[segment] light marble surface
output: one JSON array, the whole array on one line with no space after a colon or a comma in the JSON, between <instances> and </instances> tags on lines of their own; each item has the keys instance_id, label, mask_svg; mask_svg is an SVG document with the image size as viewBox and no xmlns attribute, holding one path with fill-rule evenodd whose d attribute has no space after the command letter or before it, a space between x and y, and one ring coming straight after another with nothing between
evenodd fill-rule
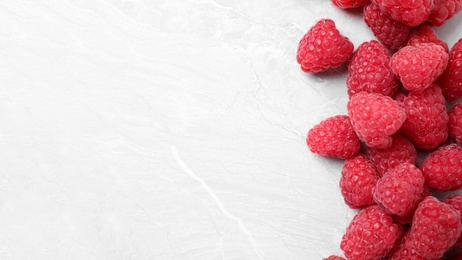
<instances>
[{"instance_id":1,"label":"light marble surface","mask_svg":"<svg viewBox=\"0 0 462 260\"><path fill-rule=\"evenodd\" d=\"M342 11L332 6L329 1L289 0L89 0L9 1L0 2L0 259L235 259L321 259L331 254L341 254L339 243L344 230L354 213L344 205L338 187L342 161L323 158L309 153L304 141L307 130L326 117L346 112L345 72L338 71L315 76L302 73L294 59L298 41L310 26L319 18L333 18L341 31L357 45L374 38L358 13ZM438 30L450 46L462 35L462 19L460 15Z\"/></svg>"}]
</instances>

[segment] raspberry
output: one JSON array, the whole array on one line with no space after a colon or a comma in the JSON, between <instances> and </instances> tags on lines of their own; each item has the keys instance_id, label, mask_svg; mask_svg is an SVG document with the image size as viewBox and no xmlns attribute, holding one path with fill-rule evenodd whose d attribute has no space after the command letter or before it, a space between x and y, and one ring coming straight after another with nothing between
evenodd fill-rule
<instances>
[{"instance_id":1,"label":"raspberry","mask_svg":"<svg viewBox=\"0 0 462 260\"><path fill-rule=\"evenodd\" d=\"M324 260L345 260L345 258L338 256L332 255L328 257L323 259Z\"/></svg>"},{"instance_id":2,"label":"raspberry","mask_svg":"<svg viewBox=\"0 0 462 260\"><path fill-rule=\"evenodd\" d=\"M417 160L417 153L415 148L413 144L405 137L399 134L392 135L392 145L388 148L384 149L368 148L368 153L369 157L376 167L377 170L380 175L381 176L391 169L402 163L406 162L412 164L416 164Z\"/></svg>"},{"instance_id":3,"label":"raspberry","mask_svg":"<svg viewBox=\"0 0 462 260\"><path fill-rule=\"evenodd\" d=\"M372 31L378 40L386 47L394 51L398 50L406 40L410 30L412 28L391 18L389 15L382 12L376 4L372 3L365 6L364 9L364 20L367 25Z\"/></svg>"},{"instance_id":4,"label":"raspberry","mask_svg":"<svg viewBox=\"0 0 462 260\"><path fill-rule=\"evenodd\" d=\"M391 56L386 48L377 41L373 40L371 41L362 43L354 53L348 67L349 74L347 80L348 94L351 96L359 92L363 91L371 93L380 93L386 96L393 96L397 90L398 84L397 80L390 67L389 63Z\"/></svg>"},{"instance_id":5,"label":"raspberry","mask_svg":"<svg viewBox=\"0 0 462 260\"><path fill-rule=\"evenodd\" d=\"M432 194L431 190L429 189L427 185L425 185L424 188L424 190L420 197L420 198L415 208L410 211L410 212L403 216L396 216L398 215L393 216L396 223L402 224L402 225L411 223L416 210L418 205L422 201L428 196L431 196Z\"/></svg>"},{"instance_id":6,"label":"raspberry","mask_svg":"<svg viewBox=\"0 0 462 260\"><path fill-rule=\"evenodd\" d=\"M433 0L422 0L418 1L412 0L402 0L398 1L394 0L373 0L374 3L377 4L382 11L390 15L394 20L400 21L409 26L413 27L421 24L427 20L434 7L433 4Z\"/></svg>"},{"instance_id":7,"label":"raspberry","mask_svg":"<svg viewBox=\"0 0 462 260\"><path fill-rule=\"evenodd\" d=\"M419 201L424 190L425 179L422 173L415 165L408 163L403 163L385 173L377 183L376 187L373 192L374 199L377 203L385 208L388 212L399 216L403 216L415 209Z\"/></svg>"},{"instance_id":8,"label":"raspberry","mask_svg":"<svg viewBox=\"0 0 462 260\"><path fill-rule=\"evenodd\" d=\"M449 61L447 66L440 78L438 79L437 84L442 88L444 96L449 100L455 100L462 96L462 73L460 73L462 70L462 37L451 49L449 53Z\"/></svg>"},{"instance_id":9,"label":"raspberry","mask_svg":"<svg viewBox=\"0 0 462 260\"><path fill-rule=\"evenodd\" d=\"M456 140L459 144L462 144L462 104L455 104L450 110L448 114L449 116L449 136L450 136Z\"/></svg>"},{"instance_id":10,"label":"raspberry","mask_svg":"<svg viewBox=\"0 0 462 260\"><path fill-rule=\"evenodd\" d=\"M347 106L348 111L353 127L358 135L359 139L366 143L367 146L381 149L390 147L392 143L391 135L397 132L407 117L404 111L395 100L387 96L375 93L360 92L352 96Z\"/></svg>"},{"instance_id":11,"label":"raspberry","mask_svg":"<svg viewBox=\"0 0 462 260\"><path fill-rule=\"evenodd\" d=\"M328 70L339 66L350 58L354 48L353 43L348 38L341 35L337 29L333 20L329 19L322 19L315 24L304 36L300 41L297 54L297 62L300 64L303 71L316 73Z\"/></svg>"},{"instance_id":12,"label":"raspberry","mask_svg":"<svg viewBox=\"0 0 462 260\"><path fill-rule=\"evenodd\" d=\"M420 92L410 92L406 97L404 94L400 94L395 98L405 110L406 116L406 120L399 131L410 139L414 144L418 148L430 150L436 148L446 140L448 136L448 125L449 117L446 109L444 96L443 96L440 88L433 84L432 87Z\"/></svg>"},{"instance_id":13,"label":"raspberry","mask_svg":"<svg viewBox=\"0 0 462 260\"><path fill-rule=\"evenodd\" d=\"M461 232L461 222L459 213L451 206L441 202L436 198L432 196L427 196L419 205L415 213L409 237L409 243L415 250L417 254L425 258L441 258L446 251L454 245Z\"/></svg>"},{"instance_id":14,"label":"raspberry","mask_svg":"<svg viewBox=\"0 0 462 260\"><path fill-rule=\"evenodd\" d=\"M445 22L451 18L461 10L462 1L460 0L441 0L437 4L435 0L435 6L434 10L430 15L428 19L431 23L432 25L436 26L440 26L444 24Z\"/></svg>"},{"instance_id":15,"label":"raspberry","mask_svg":"<svg viewBox=\"0 0 462 260\"><path fill-rule=\"evenodd\" d=\"M407 46L415 46L419 45L423 43L434 43L444 48L447 53L449 51L447 43L439 39L439 37L428 23L425 23L421 25L412 29L410 32L405 44Z\"/></svg>"},{"instance_id":16,"label":"raspberry","mask_svg":"<svg viewBox=\"0 0 462 260\"><path fill-rule=\"evenodd\" d=\"M421 91L428 87L442 74L448 63L448 54L441 46L431 43L426 44L422 44L415 46L407 46L402 48L392 56L390 66L397 77L406 89L412 91Z\"/></svg>"},{"instance_id":17,"label":"raspberry","mask_svg":"<svg viewBox=\"0 0 462 260\"><path fill-rule=\"evenodd\" d=\"M306 142L312 152L320 155L345 159L356 155L360 149L360 142L351 124L349 116L343 115L338 115L324 120L317 125L310 129L307 135Z\"/></svg>"},{"instance_id":18,"label":"raspberry","mask_svg":"<svg viewBox=\"0 0 462 260\"><path fill-rule=\"evenodd\" d=\"M426 260L428 259L422 257L417 254L414 248L410 245L409 240L410 232L406 232L404 236L401 241L397 246L395 250L391 255L388 260Z\"/></svg>"},{"instance_id":19,"label":"raspberry","mask_svg":"<svg viewBox=\"0 0 462 260\"><path fill-rule=\"evenodd\" d=\"M420 167L426 180L427 185L432 188L441 191L455 190L462 188L462 148L455 144L449 144L441 147L427 156L422 163Z\"/></svg>"},{"instance_id":20,"label":"raspberry","mask_svg":"<svg viewBox=\"0 0 462 260\"><path fill-rule=\"evenodd\" d=\"M378 174L373 164L364 155L360 154L355 157L350 158L345 161L342 171L342 175L339 186L340 186L342 195L346 204L352 208L361 208L365 206L375 204L372 194L372 190L376 185L379 178Z\"/></svg>"},{"instance_id":21,"label":"raspberry","mask_svg":"<svg viewBox=\"0 0 462 260\"><path fill-rule=\"evenodd\" d=\"M459 214L461 217L462 215L462 194L456 194L454 195L449 197L442 201L445 203L452 206ZM454 245L454 247L462 249L462 240L460 236L459 238Z\"/></svg>"},{"instance_id":22,"label":"raspberry","mask_svg":"<svg viewBox=\"0 0 462 260\"><path fill-rule=\"evenodd\" d=\"M377 205L373 205L361 210L352 220L342 238L340 246L347 258L351 260L368 260L379 259L388 255L393 249L395 245L401 238L403 234L403 230L401 226L394 223L392 217Z\"/></svg>"},{"instance_id":23,"label":"raspberry","mask_svg":"<svg viewBox=\"0 0 462 260\"><path fill-rule=\"evenodd\" d=\"M364 5L370 1L368 0L331 0L332 3L336 6L342 8L356 8Z\"/></svg>"}]
</instances>

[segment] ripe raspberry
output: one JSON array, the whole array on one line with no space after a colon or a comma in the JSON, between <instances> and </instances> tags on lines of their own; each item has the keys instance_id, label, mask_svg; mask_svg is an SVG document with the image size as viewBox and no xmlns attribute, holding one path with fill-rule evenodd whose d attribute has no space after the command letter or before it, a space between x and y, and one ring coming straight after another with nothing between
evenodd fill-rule
<instances>
[{"instance_id":1,"label":"ripe raspberry","mask_svg":"<svg viewBox=\"0 0 462 260\"><path fill-rule=\"evenodd\" d=\"M442 88L444 96L449 100L455 100L462 96L462 73L460 73L462 70L462 37L452 48L449 53L449 61L447 66L444 72L438 80L437 83Z\"/></svg>"},{"instance_id":2,"label":"ripe raspberry","mask_svg":"<svg viewBox=\"0 0 462 260\"><path fill-rule=\"evenodd\" d=\"M448 63L448 54L441 46L431 43L423 44L416 46L407 46L402 48L392 56L390 66L397 77L406 89L412 91L421 91L428 87L442 74Z\"/></svg>"},{"instance_id":3,"label":"ripe raspberry","mask_svg":"<svg viewBox=\"0 0 462 260\"><path fill-rule=\"evenodd\" d=\"M446 110L445 101L440 88L434 84L429 88L420 92L410 92L406 97L404 94L400 94L395 98L405 110L406 116L406 120L399 131L410 139L414 144L418 148L430 150L434 149L444 142L448 136L448 125L449 117Z\"/></svg>"},{"instance_id":4,"label":"ripe raspberry","mask_svg":"<svg viewBox=\"0 0 462 260\"><path fill-rule=\"evenodd\" d=\"M349 116L343 115L338 115L324 120L317 125L310 129L307 135L306 142L312 152L320 155L345 159L356 155L360 149L360 142L351 124Z\"/></svg>"},{"instance_id":5,"label":"ripe raspberry","mask_svg":"<svg viewBox=\"0 0 462 260\"><path fill-rule=\"evenodd\" d=\"M459 213L451 206L441 202L436 198L432 196L429 196L420 203L415 213L410 231L409 240L410 245L414 248L417 254L425 258L441 258L446 251L454 245L461 232L461 221Z\"/></svg>"},{"instance_id":6,"label":"ripe raspberry","mask_svg":"<svg viewBox=\"0 0 462 260\"><path fill-rule=\"evenodd\" d=\"M365 206L375 204L372 194L372 191L379 179L378 174L373 164L364 155L360 154L345 161L342 171L342 175L339 186L340 186L342 195L346 204L352 208L361 208Z\"/></svg>"},{"instance_id":7,"label":"ripe raspberry","mask_svg":"<svg viewBox=\"0 0 462 260\"><path fill-rule=\"evenodd\" d=\"M391 56L386 48L377 41L373 40L371 41L362 43L355 52L352 57L348 67L349 74L347 80L348 93L350 97L355 94L362 91L373 93L380 93L386 96L393 96L397 90L398 84L397 80L389 65L389 63Z\"/></svg>"},{"instance_id":8,"label":"ripe raspberry","mask_svg":"<svg viewBox=\"0 0 462 260\"><path fill-rule=\"evenodd\" d=\"M392 145L388 148L384 149L368 148L368 153L369 157L374 164L380 176L381 176L391 169L402 163L406 162L412 164L416 164L417 160L417 153L415 148L413 144L405 137L399 134L392 135Z\"/></svg>"},{"instance_id":9,"label":"ripe raspberry","mask_svg":"<svg viewBox=\"0 0 462 260\"><path fill-rule=\"evenodd\" d=\"M405 44L407 46L417 46L423 43L433 43L439 45L444 48L447 53L449 51L447 43L439 39L438 35L436 33L428 23L425 23L421 25L412 29L410 32Z\"/></svg>"},{"instance_id":10,"label":"ripe raspberry","mask_svg":"<svg viewBox=\"0 0 462 260\"><path fill-rule=\"evenodd\" d=\"M349 59L354 49L353 43L346 37L340 34L335 25L334 21L330 19L322 19L315 24L304 36L300 41L297 54L297 61L301 66L302 70L306 72L311 72L315 73L325 71L337 67Z\"/></svg>"},{"instance_id":11,"label":"ripe raspberry","mask_svg":"<svg viewBox=\"0 0 462 260\"><path fill-rule=\"evenodd\" d=\"M376 4L372 3L365 6L364 9L364 20L367 25L372 31L378 40L386 47L394 51L398 50L406 40L410 30L412 28L391 18L389 15L382 12Z\"/></svg>"},{"instance_id":12,"label":"ripe raspberry","mask_svg":"<svg viewBox=\"0 0 462 260\"><path fill-rule=\"evenodd\" d=\"M345 258L338 256L332 255L328 257L323 259L324 260L345 260Z\"/></svg>"},{"instance_id":13,"label":"ripe raspberry","mask_svg":"<svg viewBox=\"0 0 462 260\"><path fill-rule=\"evenodd\" d=\"M342 8L356 8L364 5L368 3L370 1L368 0L331 0L332 3L336 6Z\"/></svg>"},{"instance_id":14,"label":"ripe raspberry","mask_svg":"<svg viewBox=\"0 0 462 260\"><path fill-rule=\"evenodd\" d=\"M455 190L462 188L462 148L455 144L449 144L441 147L427 156L422 163L420 167L426 180L427 185L432 188L441 191Z\"/></svg>"},{"instance_id":15,"label":"ripe raspberry","mask_svg":"<svg viewBox=\"0 0 462 260\"><path fill-rule=\"evenodd\" d=\"M418 205L421 202L428 196L431 196L432 194L431 190L429 189L427 185L424 185L424 190L420 197L420 198L415 208L413 209L407 214L403 216L396 216L398 215L393 216L395 222L402 225L409 224L411 223L416 210Z\"/></svg>"},{"instance_id":16,"label":"ripe raspberry","mask_svg":"<svg viewBox=\"0 0 462 260\"><path fill-rule=\"evenodd\" d=\"M454 195L449 197L442 201L445 203L452 206L459 214L462 218L462 194L456 194ZM455 249L456 248L462 249L462 239L460 236L459 238L454 245Z\"/></svg>"},{"instance_id":17,"label":"ripe raspberry","mask_svg":"<svg viewBox=\"0 0 462 260\"><path fill-rule=\"evenodd\" d=\"M376 187L373 191L374 200L380 205L384 207L388 212L399 216L403 216L415 209L419 201L424 190L425 179L422 173L415 165L408 163L403 163L385 173L377 183Z\"/></svg>"},{"instance_id":18,"label":"ripe raspberry","mask_svg":"<svg viewBox=\"0 0 462 260\"><path fill-rule=\"evenodd\" d=\"M409 0L403 0L399 1L393 0L373 0L374 3L377 4L382 11L388 14L394 19L398 21L402 22L407 25L413 27L421 24L427 20L434 7L433 4L433 0L423 0L419 1Z\"/></svg>"},{"instance_id":19,"label":"ripe raspberry","mask_svg":"<svg viewBox=\"0 0 462 260\"><path fill-rule=\"evenodd\" d=\"M343 250L346 257L351 260L368 260L379 259L386 256L391 252L395 245L401 238L403 234L403 230L400 225L393 223L393 218L377 205L372 205L362 210L354 217L346 230L346 233L343 235L340 247Z\"/></svg>"},{"instance_id":20,"label":"ripe raspberry","mask_svg":"<svg viewBox=\"0 0 462 260\"><path fill-rule=\"evenodd\" d=\"M449 116L449 136L450 136L456 140L459 144L462 144L462 104L455 104L450 110L448 114Z\"/></svg>"},{"instance_id":21,"label":"ripe raspberry","mask_svg":"<svg viewBox=\"0 0 462 260\"><path fill-rule=\"evenodd\" d=\"M348 111L353 127L358 135L359 139L366 143L367 146L370 147L382 149L390 147L392 143L391 135L397 132L402 125L406 118L404 110L400 107L398 103L390 97L375 93L360 92L352 96L347 106Z\"/></svg>"},{"instance_id":22,"label":"ripe raspberry","mask_svg":"<svg viewBox=\"0 0 462 260\"><path fill-rule=\"evenodd\" d=\"M406 232L404 236L401 241L397 246L395 250L391 255L388 260L426 260L428 259L422 257L417 254L414 248L410 245L409 240L410 232Z\"/></svg>"},{"instance_id":23,"label":"ripe raspberry","mask_svg":"<svg viewBox=\"0 0 462 260\"><path fill-rule=\"evenodd\" d=\"M451 18L461 10L462 1L460 0L440 0L438 4L436 0L435 2L435 6L434 10L430 15L428 19L431 23L432 25L436 26L440 26L444 24L445 22Z\"/></svg>"}]
</instances>

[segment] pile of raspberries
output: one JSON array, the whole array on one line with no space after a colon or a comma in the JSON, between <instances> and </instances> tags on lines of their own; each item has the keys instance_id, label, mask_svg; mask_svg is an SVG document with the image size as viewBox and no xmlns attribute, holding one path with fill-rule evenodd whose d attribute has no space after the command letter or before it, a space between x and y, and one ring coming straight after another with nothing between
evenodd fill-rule
<instances>
[{"instance_id":1,"label":"pile of raspberries","mask_svg":"<svg viewBox=\"0 0 462 260\"><path fill-rule=\"evenodd\" d=\"M462 259L462 239L461 235L462 195L457 193L441 201L434 194L462 189L462 103L456 103L462 96L462 37L450 50L447 44L439 38L431 26L441 26L461 10L462 0L331 0L333 4L341 8L363 8L364 20L378 39L362 43L355 51L352 42L340 33L331 19L321 19L301 38L296 58L303 71L310 73L318 73L348 64L348 74L346 82L349 99L347 106L348 115L338 115L325 119L308 131L306 141L309 149L314 153L324 156L345 159L339 184L345 204L358 211L347 228L339 245L346 258L351 260L400 259ZM417 151L423 151L425 156L419 164ZM346 259L333 255L323 259Z\"/></svg>"}]
</instances>

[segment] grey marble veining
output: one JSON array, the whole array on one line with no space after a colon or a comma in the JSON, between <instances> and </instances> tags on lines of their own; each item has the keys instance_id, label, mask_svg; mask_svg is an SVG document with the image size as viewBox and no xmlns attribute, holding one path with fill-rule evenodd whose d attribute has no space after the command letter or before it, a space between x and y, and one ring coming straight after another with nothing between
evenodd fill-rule
<instances>
[{"instance_id":1,"label":"grey marble veining","mask_svg":"<svg viewBox=\"0 0 462 260\"><path fill-rule=\"evenodd\" d=\"M326 117L346 112L345 72L340 71L315 76L302 73L294 59L298 42L308 28L321 18L333 18L342 32L357 45L374 37L358 14L335 9L329 1L223 0L122 0L34 1L20 0L0 2L0 259L7 259L275 259L321 259L331 254L341 254L339 243L345 228L354 214L343 202L338 186L342 161L322 158L309 152L304 141L307 129ZM461 35L461 16L457 16L438 32L451 46Z\"/></svg>"}]
</instances>

